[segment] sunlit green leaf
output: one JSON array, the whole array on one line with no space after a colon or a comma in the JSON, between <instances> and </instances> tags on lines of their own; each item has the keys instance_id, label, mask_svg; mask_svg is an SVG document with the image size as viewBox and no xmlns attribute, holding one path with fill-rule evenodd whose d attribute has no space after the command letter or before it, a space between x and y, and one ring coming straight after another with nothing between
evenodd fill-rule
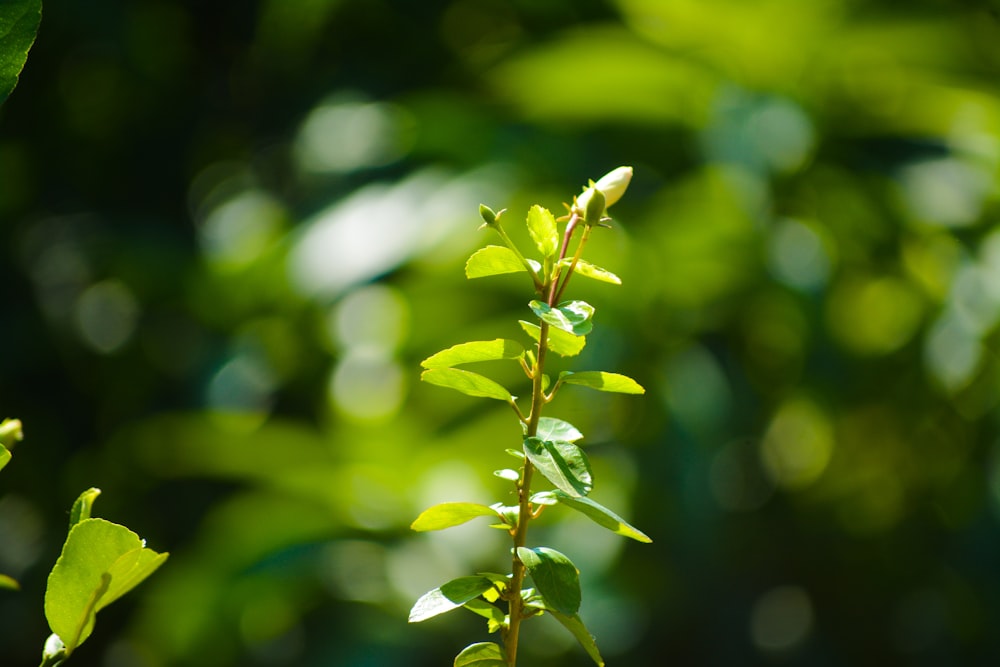
<instances>
[{"instance_id":1,"label":"sunlit green leaf","mask_svg":"<svg viewBox=\"0 0 1000 667\"><path fill-rule=\"evenodd\" d=\"M538 591L544 598L548 607L568 615L576 614L581 602L581 592L578 571L574 564L564 555L557 551L546 547L528 548L520 546L517 550L517 556L529 571Z\"/></svg>"},{"instance_id":2,"label":"sunlit green leaf","mask_svg":"<svg viewBox=\"0 0 1000 667\"><path fill-rule=\"evenodd\" d=\"M514 252L506 247L489 245L475 252L467 261L465 270L467 278L477 278L510 273L523 272L528 270ZM529 259L529 263L536 272L542 268L539 263Z\"/></svg>"},{"instance_id":3,"label":"sunlit green leaf","mask_svg":"<svg viewBox=\"0 0 1000 667\"><path fill-rule=\"evenodd\" d=\"M555 218L550 211L538 205L534 205L529 210L527 217L527 225L529 232L537 247L544 257L551 257L555 255L559 245L558 233Z\"/></svg>"},{"instance_id":4,"label":"sunlit green leaf","mask_svg":"<svg viewBox=\"0 0 1000 667\"><path fill-rule=\"evenodd\" d=\"M580 258L577 262L574 269L574 273L596 280L617 285L621 285L621 279L613 273L602 268L596 266ZM572 258L565 258L558 263L563 266L569 266L572 262Z\"/></svg>"},{"instance_id":5,"label":"sunlit green leaf","mask_svg":"<svg viewBox=\"0 0 1000 667\"><path fill-rule=\"evenodd\" d=\"M536 435L540 439L552 441L574 442L584 437L582 433L575 427L571 424L563 420L550 417L541 417L539 420Z\"/></svg>"},{"instance_id":6,"label":"sunlit green leaf","mask_svg":"<svg viewBox=\"0 0 1000 667\"><path fill-rule=\"evenodd\" d=\"M9 451L2 445L0 445L0 470L2 470L11 459L11 455Z\"/></svg>"},{"instance_id":7,"label":"sunlit green leaf","mask_svg":"<svg viewBox=\"0 0 1000 667\"><path fill-rule=\"evenodd\" d=\"M570 357L578 355L586 345L586 337L572 334L550 326L548 333L547 340L548 349L561 356ZM540 326L524 321L519 321L522 329L537 342L540 338Z\"/></svg>"},{"instance_id":8,"label":"sunlit green leaf","mask_svg":"<svg viewBox=\"0 0 1000 667\"><path fill-rule=\"evenodd\" d=\"M529 437L524 440L524 449L528 458L541 473L555 486L569 494L582 496L589 493L593 485L592 473L587 455L574 443L555 441L548 441L535 437Z\"/></svg>"},{"instance_id":9,"label":"sunlit green leaf","mask_svg":"<svg viewBox=\"0 0 1000 667\"><path fill-rule=\"evenodd\" d=\"M574 384L588 387L602 391L632 394L643 394L646 390L634 380L621 374L599 371L570 372L565 370L560 376L560 381L565 384Z\"/></svg>"},{"instance_id":10,"label":"sunlit green leaf","mask_svg":"<svg viewBox=\"0 0 1000 667\"><path fill-rule=\"evenodd\" d=\"M463 524L475 518L482 516L489 516L495 518L499 516L495 510L485 505L463 502L448 502L435 505L423 511L414 521L411 525L411 529L422 532L427 531L439 530Z\"/></svg>"},{"instance_id":11,"label":"sunlit green leaf","mask_svg":"<svg viewBox=\"0 0 1000 667\"><path fill-rule=\"evenodd\" d=\"M525 605L542 609L549 613L561 624L570 631L594 662L600 667L606 665L599 651L594 638L587 629L578 614L567 615L549 607L543 599L535 599Z\"/></svg>"},{"instance_id":12,"label":"sunlit green leaf","mask_svg":"<svg viewBox=\"0 0 1000 667\"><path fill-rule=\"evenodd\" d=\"M592 329L592 318L595 308L586 302L577 300L560 303L554 308L543 302L536 300L532 300L529 305L533 312L541 319L557 329L579 336L588 334Z\"/></svg>"},{"instance_id":13,"label":"sunlit green leaf","mask_svg":"<svg viewBox=\"0 0 1000 667\"><path fill-rule=\"evenodd\" d=\"M454 389L470 396L491 398L510 402L512 399L510 392L498 383L483 376L469 371L451 368L436 368L422 372L421 379L431 384Z\"/></svg>"},{"instance_id":14,"label":"sunlit green leaf","mask_svg":"<svg viewBox=\"0 0 1000 667\"><path fill-rule=\"evenodd\" d=\"M409 622L413 623L420 622L463 606L467 602L478 597L493 587L493 583L489 578L482 576L467 576L452 580L426 593L418 599L410 611Z\"/></svg>"},{"instance_id":15,"label":"sunlit green leaf","mask_svg":"<svg viewBox=\"0 0 1000 667\"><path fill-rule=\"evenodd\" d=\"M0 447L11 449L19 442L23 439L23 429L21 421L17 419L4 418L0 424Z\"/></svg>"},{"instance_id":16,"label":"sunlit green leaf","mask_svg":"<svg viewBox=\"0 0 1000 667\"><path fill-rule=\"evenodd\" d=\"M472 599L461 605L465 608L487 619L489 622L488 628L491 633L496 631L505 623L505 615L502 610L490 603L479 599Z\"/></svg>"},{"instance_id":17,"label":"sunlit green leaf","mask_svg":"<svg viewBox=\"0 0 1000 667\"><path fill-rule=\"evenodd\" d=\"M78 523L83 520L91 517L92 506L101 492L99 488L91 488L81 493L71 508L69 528L71 529Z\"/></svg>"},{"instance_id":18,"label":"sunlit green leaf","mask_svg":"<svg viewBox=\"0 0 1000 667\"><path fill-rule=\"evenodd\" d=\"M491 341L478 341L462 343L441 351L424 360L421 364L425 369L445 368L467 363L507 359L517 359L524 353L524 347L516 341L503 339L496 339Z\"/></svg>"},{"instance_id":19,"label":"sunlit green leaf","mask_svg":"<svg viewBox=\"0 0 1000 667\"><path fill-rule=\"evenodd\" d=\"M0 574L0 589L7 589L18 590L19 586L18 582L11 577L7 575Z\"/></svg>"},{"instance_id":20,"label":"sunlit green leaf","mask_svg":"<svg viewBox=\"0 0 1000 667\"><path fill-rule=\"evenodd\" d=\"M0 105L6 100L17 83L19 75L26 61L28 53L35 39L41 18L41 0L4 0L0 5Z\"/></svg>"},{"instance_id":21,"label":"sunlit green leaf","mask_svg":"<svg viewBox=\"0 0 1000 667\"><path fill-rule=\"evenodd\" d=\"M45 597L45 613L51 629L64 643L68 655L89 636L93 628L97 612L132 589L159 567L168 556L145 548L137 535L123 526L100 519L90 518L79 522L70 531L61 554L49 576Z\"/></svg>"},{"instance_id":22,"label":"sunlit green leaf","mask_svg":"<svg viewBox=\"0 0 1000 667\"><path fill-rule=\"evenodd\" d=\"M557 490L551 493L560 503L583 514L599 525L617 534L645 543L653 542L650 538L641 531L631 525L615 513L589 498L579 497Z\"/></svg>"},{"instance_id":23,"label":"sunlit green leaf","mask_svg":"<svg viewBox=\"0 0 1000 667\"><path fill-rule=\"evenodd\" d=\"M507 667L507 662L500 648L497 644L490 642L483 642L470 645L461 651L454 661L454 667Z\"/></svg>"}]
</instances>

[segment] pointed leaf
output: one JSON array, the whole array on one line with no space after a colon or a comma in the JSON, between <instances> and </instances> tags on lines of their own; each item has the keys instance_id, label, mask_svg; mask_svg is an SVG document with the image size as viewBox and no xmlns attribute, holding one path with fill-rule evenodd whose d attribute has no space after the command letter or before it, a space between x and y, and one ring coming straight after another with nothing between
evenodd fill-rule
<instances>
[{"instance_id":1,"label":"pointed leaf","mask_svg":"<svg viewBox=\"0 0 1000 667\"><path fill-rule=\"evenodd\" d=\"M503 339L496 339L492 341L476 341L459 344L437 353L424 360L421 364L424 369L446 368L462 364L485 361L508 359L518 359L524 352L523 346L516 341Z\"/></svg>"},{"instance_id":2,"label":"pointed leaf","mask_svg":"<svg viewBox=\"0 0 1000 667\"><path fill-rule=\"evenodd\" d=\"M602 391L632 394L641 394L645 392L644 388L631 378L621 374L599 371L570 372L565 370L560 376L560 381L565 384L573 384L585 386Z\"/></svg>"},{"instance_id":3,"label":"pointed leaf","mask_svg":"<svg viewBox=\"0 0 1000 667\"><path fill-rule=\"evenodd\" d=\"M19 75L25 63L29 51L35 39L40 22L42 5L41 0L6 0L0 3L0 105L5 101L17 83Z\"/></svg>"},{"instance_id":4,"label":"pointed leaf","mask_svg":"<svg viewBox=\"0 0 1000 667\"><path fill-rule=\"evenodd\" d=\"M539 420L536 436L543 440L569 442L574 442L584 437L582 433L575 427L571 424L560 419L548 417L541 417Z\"/></svg>"},{"instance_id":5,"label":"pointed leaf","mask_svg":"<svg viewBox=\"0 0 1000 667\"><path fill-rule=\"evenodd\" d=\"M511 273L528 271L525 266L511 249L501 246L489 245L475 252L467 261L465 271L468 279ZM532 260L527 260L537 274L541 267L538 263Z\"/></svg>"},{"instance_id":6,"label":"pointed leaf","mask_svg":"<svg viewBox=\"0 0 1000 667\"><path fill-rule=\"evenodd\" d=\"M491 642L483 642L470 645L464 649L454 660L454 667L507 667L507 661L499 646Z\"/></svg>"},{"instance_id":7,"label":"pointed leaf","mask_svg":"<svg viewBox=\"0 0 1000 667\"><path fill-rule=\"evenodd\" d=\"M411 610L408 621L412 623L420 622L463 606L467 602L476 598L493 588L493 583L489 578L482 576L468 576L455 579L426 593L418 599Z\"/></svg>"},{"instance_id":8,"label":"pointed leaf","mask_svg":"<svg viewBox=\"0 0 1000 667\"><path fill-rule=\"evenodd\" d=\"M560 330L579 336L588 334L592 329L592 317L595 309L590 304L579 300L564 302L553 308L544 302L533 300L528 304L532 310L539 318Z\"/></svg>"},{"instance_id":9,"label":"pointed leaf","mask_svg":"<svg viewBox=\"0 0 1000 667\"><path fill-rule=\"evenodd\" d=\"M71 508L69 529L71 529L78 523L83 520L91 517L92 506L102 491L97 488L90 488L78 497Z\"/></svg>"},{"instance_id":10,"label":"pointed leaf","mask_svg":"<svg viewBox=\"0 0 1000 667\"><path fill-rule=\"evenodd\" d=\"M536 437L529 437L524 440L525 453L534 466L554 485L568 494L582 496L589 494L593 484L592 473L588 458L581 448L572 443L556 441L546 441Z\"/></svg>"},{"instance_id":11,"label":"pointed leaf","mask_svg":"<svg viewBox=\"0 0 1000 667\"><path fill-rule=\"evenodd\" d=\"M599 525L617 534L645 543L653 542L650 538L641 531L631 525L609 509L590 499L575 496L556 489L552 494L559 502L583 514Z\"/></svg>"},{"instance_id":12,"label":"pointed leaf","mask_svg":"<svg viewBox=\"0 0 1000 667\"><path fill-rule=\"evenodd\" d=\"M568 357L575 356L581 352L587 342L585 336L578 336L550 326L547 338L548 349L561 356ZM540 338L540 326L524 321L519 321L523 330L537 342Z\"/></svg>"},{"instance_id":13,"label":"pointed leaf","mask_svg":"<svg viewBox=\"0 0 1000 667\"><path fill-rule=\"evenodd\" d=\"M19 590L19 586L18 582L11 577L7 575L0 574L0 589L4 589Z\"/></svg>"},{"instance_id":14,"label":"pointed leaf","mask_svg":"<svg viewBox=\"0 0 1000 667\"><path fill-rule=\"evenodd\" d=\"M423 371L421 379L431 384L454 389L469 396L492 398L509 402L513 399L510 392L498 383L481 375L468 371L451 368L437 368Z\"/></svg>"},{"instance_id":15,"label":"pointed leaf","mask_svg":"<svg viewBox=\"0 0 1000 667\"><path fill-rule=\"evenodd\" d=\"M557 551L544 547L530 548L518 547L517 556L529 571L536 588L550 608L568 615L576 614L581 602L581 592L577 568L566 556Z\"/></svg>"},{"instance_id":16,"label":"pointed leaf","mask_svg":"<svg viewBox=\"0 0 1000 667\"><path fill-rule=\"evenodd\" d=\"M578 614L567 615L548 607L543 600L533 600L525 605L545 610L549 613L573 635L598 667L604 667L605 663L598 649L595 639L589 632Z\"/></svg>"},{"instance_id":17,"label":"pointed leaf","mask_svg":"<svg viewBox=\"0 0 1000 667\"><path fill-rule=\"evenodd\" d=\"M621 279L613 273L581 259L577 261L574 269L574 273L596 280L603 282L617 285L621 285ZM566 267L573 263L571 258L567 258L560 261L559 265Z\"/></svg>"},{"instance_id":18,"label":"pointed leaf","mask_svg":"<svg viewBox=\"0 0 1000 667\"><path fill-rule=\"evenodd\" d=\"M527 225L529 232L537 247L544 257L554 257L559 245L558 233L555 219L550 211L538 205L534 205L529 210L527 218Z\"/></svg>"},{"instance_id":19,"label":"pointed leaf","mask_svg":"<svg viewBox=\"0 0 1000 667\"><path fill-rule=\"evenodd\" d=\"M474 503L460 502L448 502L433 506L423 511L411 525L411 529L422 532L427 531L439 530L463 524L479 516L489 516L495 519L499 516L497 512L488 506Z\"/></svg>"}]
</instances>

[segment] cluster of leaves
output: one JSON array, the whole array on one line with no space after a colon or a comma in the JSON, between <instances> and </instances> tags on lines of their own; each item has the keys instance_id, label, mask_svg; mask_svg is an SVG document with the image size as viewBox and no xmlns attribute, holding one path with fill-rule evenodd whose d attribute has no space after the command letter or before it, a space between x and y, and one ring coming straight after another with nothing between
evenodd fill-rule
<instances>
[{"instance_id":1,"label":"cluster of leaves","mask_svg":"<svg viewBox=\"0 0 1000 667\"><path fill-rule=\"evenodd\" d=\"M411 525L415 531L429 531L449 528L483 516L493 519L492 527L508 532L514 541L511 574L485 572L454 579L426 593L413 605L409 620L415 623L461 607L485 618L489 633L499 632L505 647L492 642L473 643L456 656L455 665L484 667L515 664L518 625L522 619L549 612L576 638L597 665L605 664L595 642L580 617L581 591L578 569L566 555L545 546L526 546L527 524L549 506L561 505L584 515L605 529L644 543L651 539L611 510L588 497L594 483L590 460L578 443L584 435L571 423L557 418L541 416L541 411L565 385L578 385L606 392L641 394L645 390L635 380L620 374L602 371L562 371L554 381L543 370L548 351L566 358L580 354L593 327L594 307L580 299L557 302L573 273L606 283L621 284L619 277L579 257L593 227L605 224L605 207L620 196L631 175L631 168L620 168L586 189L571 205L561 244L558 222L548 209L535 205L527 213L526 226L542 257L538 260L526 258L501 227L499 215L483 205L480 211L488 227L497 232L505 245L489 245L472 254L465 267L468 279L527 271L538 297L526 304L537 320L518 322L534 345L527 348L515 339L463 342L424 359L422 380L466 394L507 402L521 423L523 434L521 448L506 450L521 463L519 469L495 470L495 475L514 483L519 501L517 505L446 502L423 511ZM507 387L481 374L457 367L486 361L509 361L519 364L533 386L530 411L524 411ZM555 488L532 491L531 479L536 470ZM567 257L568 246L579 227L583 228L574 256ZM534 586L521 588L527 574Z\"/></svg>"},{"instance_id":2,"label":"cluster of leaves","mask_svg":"<svg viewBox=\"0 0 1000 667\"><path fill-rule=\"evenodd\" d=\"M91 516L93 503L100 494L100 489L91 488L81 494L71 507L69 530L60 555L49 575L44 600L44 609L52 634L45 643L41 667L54 667L65 661L92 633L98 612L134 588L155 571L168 557L168 553L158 553L146 547L137 534L122 525ZM12 444L24 438L20 420L5 419L0 425L0 469L10 461ZM17 588L17 582L8 576L0 574L0 587Z\"/></svg>"}]
</instances>

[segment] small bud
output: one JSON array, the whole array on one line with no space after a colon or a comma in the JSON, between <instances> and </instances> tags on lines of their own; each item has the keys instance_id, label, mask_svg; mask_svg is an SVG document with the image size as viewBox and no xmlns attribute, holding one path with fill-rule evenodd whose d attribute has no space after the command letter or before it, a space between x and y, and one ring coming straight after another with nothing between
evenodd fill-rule
<instances>
[{"instance_id":1,"label":"small bud","mask_svg":"<svg viewBox=\"0 0 1000 667\"><path fill-rule=\"evenodd\" d=\"M576 199L575 212L580 215L585 215L589 207L590 200L595 189L603 193L605 201L605 208L609 207L621 199L629 184L633 174L633 167L619 167L606 174ZM603 216L604 211L600 211Z\"/></svg>"},{"instance_id":2,"label":"small bud","mask_svg":"<svg viewBox=\"0 0 1000 667\"><path fill-rule=\"evenodd\" d=\"M479 208L479 212L482 218L487 225L491 225L495 223L496 219L496 213L490 208L484 204L480 204Z\"/></svg>"},{"instance_id":3,"label":"small bud","mask_svg":"<svg viewBox=\"0 0 1000 667\"><path fill-rule=\"evenodd\" d=\"M584 220L586 224L591 226L600 224L606 208L606 198L603 192L595 187L588 188L584 195L586 198L586 205L584 213Z\"/></svg>"}]
</instances>

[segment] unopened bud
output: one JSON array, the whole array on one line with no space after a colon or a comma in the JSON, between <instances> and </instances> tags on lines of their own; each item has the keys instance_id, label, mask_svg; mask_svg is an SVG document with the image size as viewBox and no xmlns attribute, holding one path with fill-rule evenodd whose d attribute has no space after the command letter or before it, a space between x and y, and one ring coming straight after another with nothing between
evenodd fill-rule
<instances>
[{"instance_id":1,"label":"unopened bud","mask_svg":"<svg viewBox=\"0 0 1000 667\"><path fill-rule=\"evenodd\" d=\"M495 223L496 219L496 215L494 211L490 208L484 204L479 204L479 212L482 218L487 225L491 225Z\"/></svg>"},{"instance_id":2,"label":"unopened bud","mask_svg":"<svg viewBox=\"0 0 1000 667\"><path fill-rule=\"evenodd\" d=\"M584 220L586 224L592 226L600 224L606 209L606 198L603 192L595 186L588 189L584 194L586 198L586 203L584 213Z\"/></svg>"},{"instance_id":3,"label":"unopened bud","mask_svg":"<svg viewBox=\"0 0 1000 667\"><path fill-rule=\"evenodd\" d=\"M598 190L604 195L604 205L606 209L621 199L629 184L633 174L633 167L622 166L606 174L577 198L574 212L584 216L588 210L593 191ZM603 215L603 209L600 214Z\"/></svg>"}]
</instances>

